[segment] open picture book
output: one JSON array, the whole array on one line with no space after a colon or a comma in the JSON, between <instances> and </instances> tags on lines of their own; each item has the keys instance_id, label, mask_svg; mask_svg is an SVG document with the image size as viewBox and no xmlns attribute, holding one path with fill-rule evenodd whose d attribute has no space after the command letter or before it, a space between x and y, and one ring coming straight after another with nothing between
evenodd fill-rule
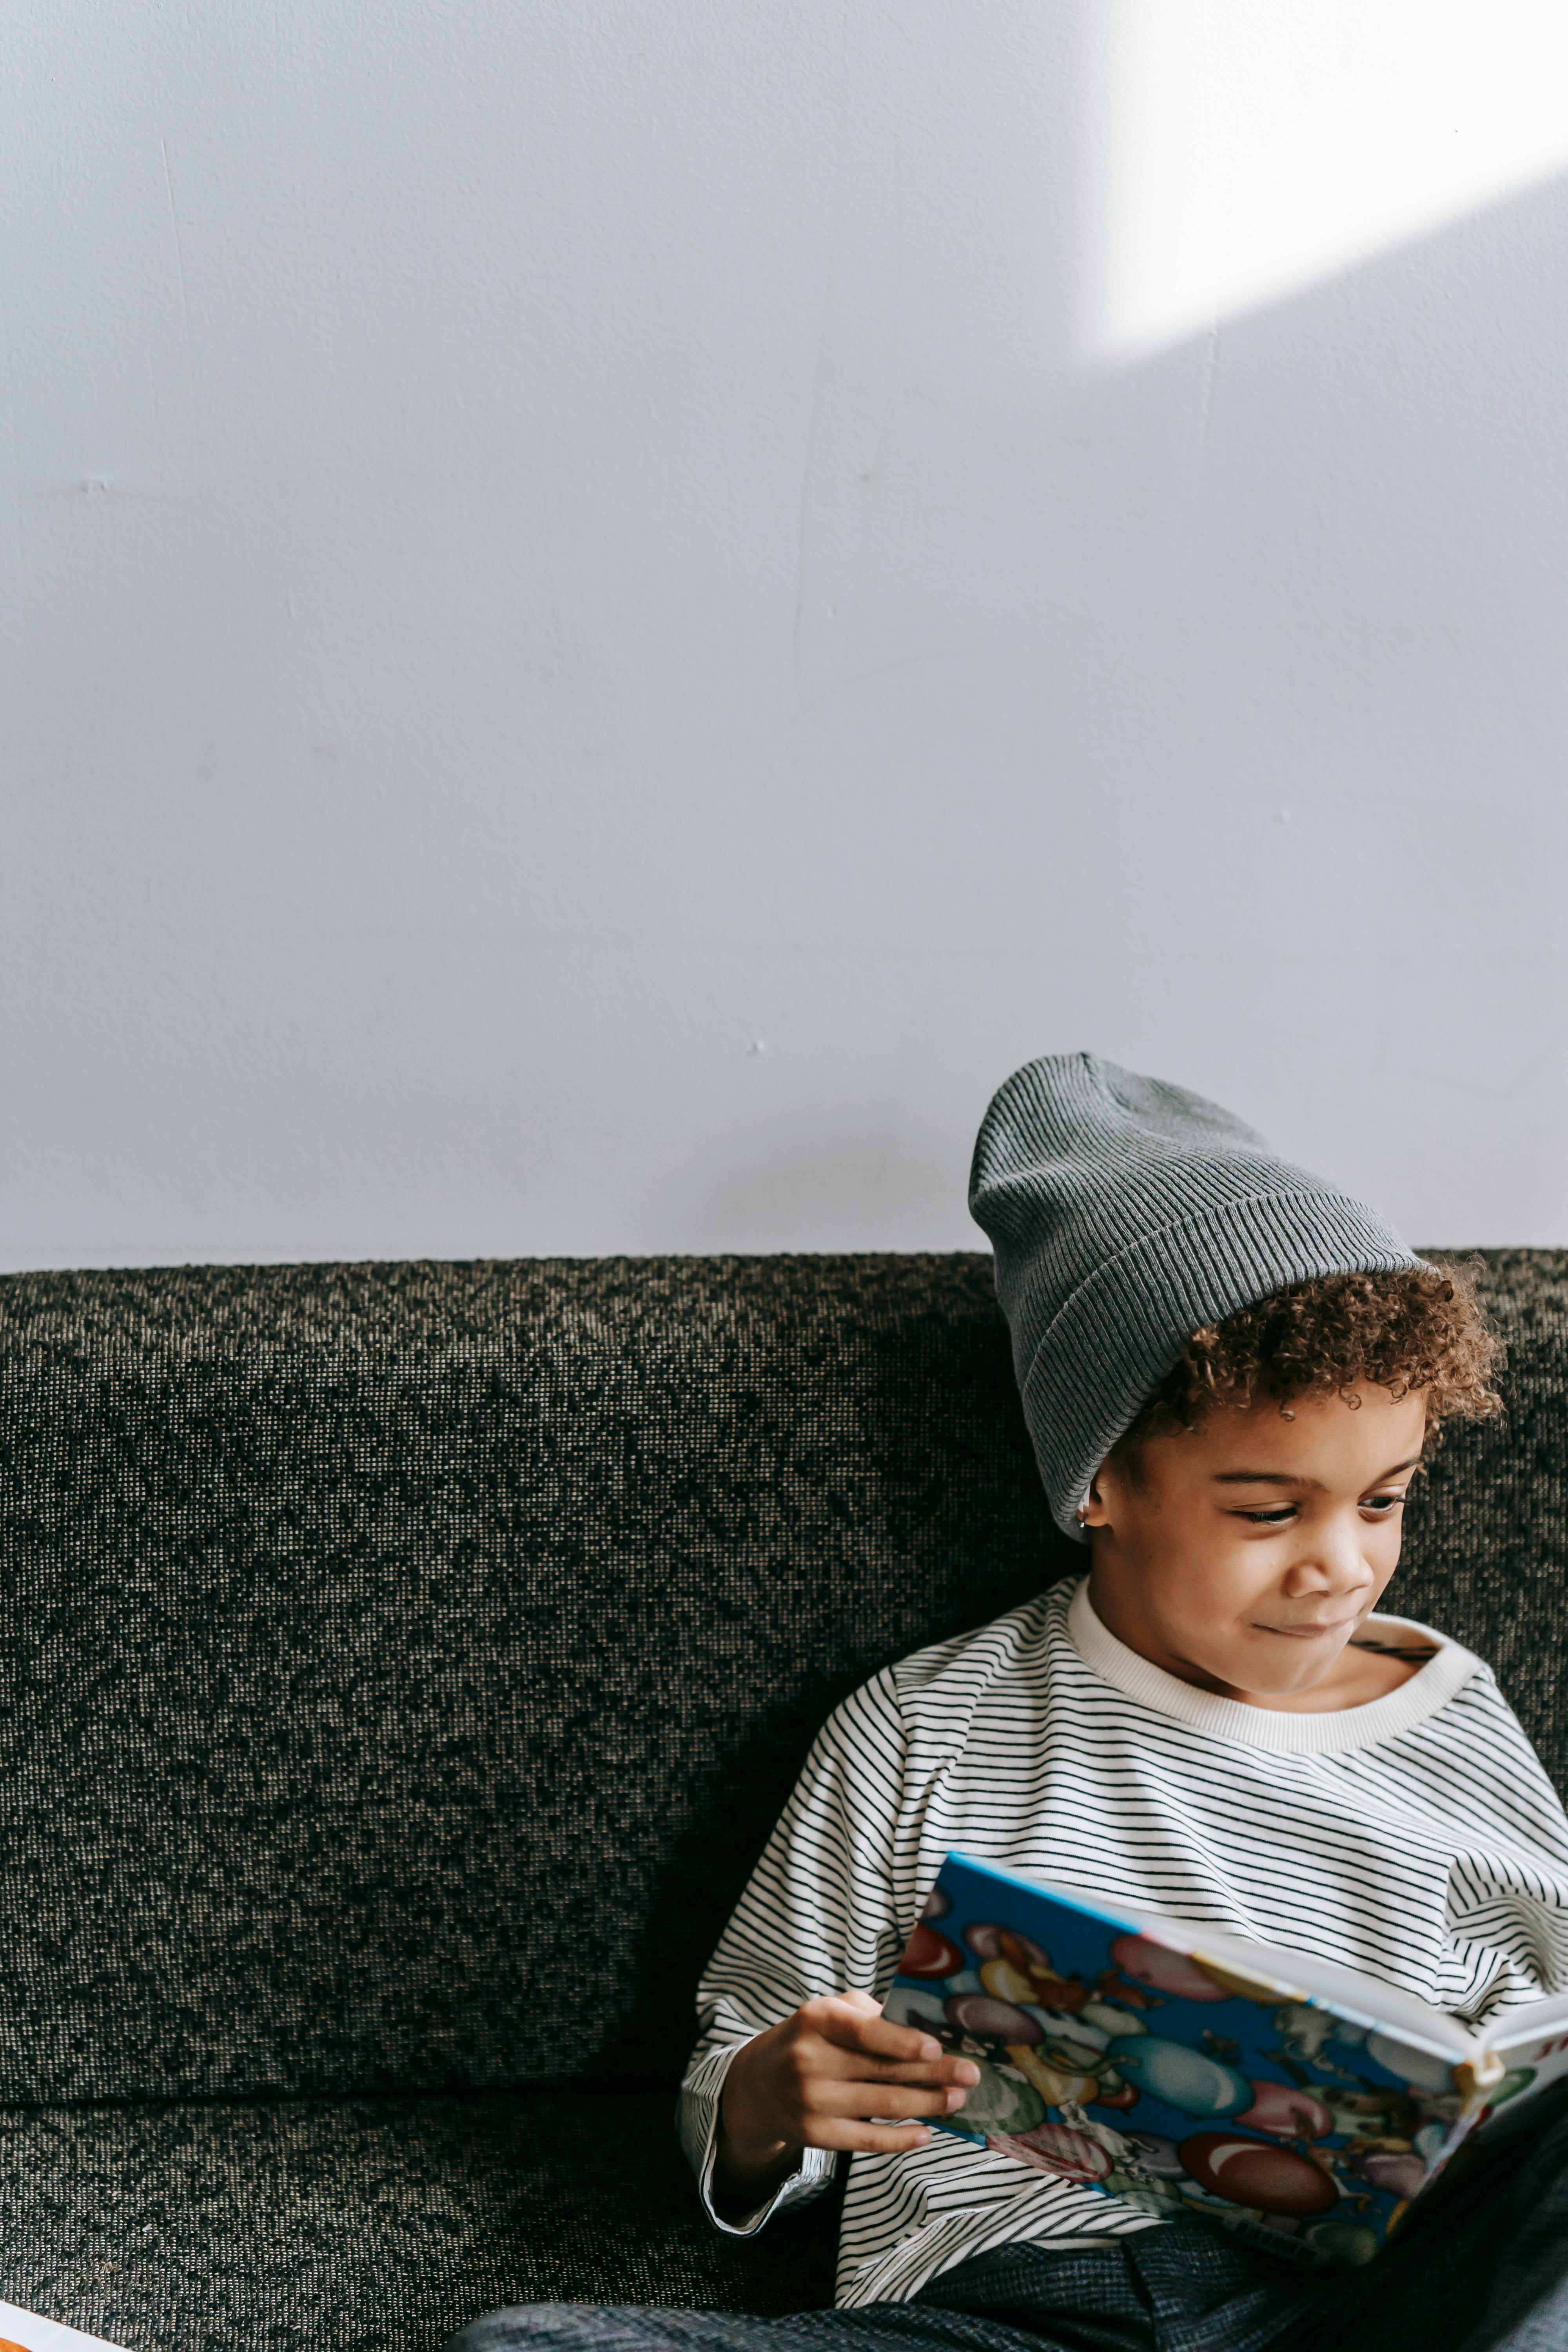
<instances>
[{"instance_id":1,"label":"open picture book","mask_svg":"<svg viewBox=\"0 0 1568 2352\"><path fill-rule=\"evenodd\" d=\"M980 2078L957 2113L933 2126L1058 2177L1124 2197L1155 2213L1205 2210L1246 2235L1310 2263L1366 2262L1458 2149L1501 2108L1568 2074L1568 1995L1515 2011L1479 2033L1412 1997L1344 1967L1105 1904L950 1853L900 1960L883 2013L925 2031L976 2064Z\"/></svg>"},{"instance_id":2,"label":"open picture book","mask_svg":"<svg viewBox=\"0 0 1568 2352\"><path fill-rule=\"evenodd\" d=\"M0 2352L122 2352L121 2348L98 2336L88 2335L60 2324L0 2301Z\"/></svg>"}]
</instances>

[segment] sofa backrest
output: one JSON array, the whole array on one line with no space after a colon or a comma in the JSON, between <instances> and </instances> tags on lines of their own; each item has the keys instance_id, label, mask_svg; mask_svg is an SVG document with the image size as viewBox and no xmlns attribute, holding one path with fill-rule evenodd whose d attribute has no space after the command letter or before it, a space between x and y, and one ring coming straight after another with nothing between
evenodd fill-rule
<instances>
[{"instance_id":1,"label":"sofa backrest","mask_svg":"<svg viewBox=\"0 0 1568 2352\"><path fill-rule=\"evenodd\" d=\"M986 1257L968 1255L392 1265L14 1276L0 1286L0 2102L481 2086L581 2074L672 2076L691 2040L691 1986L824 1713L881 1663L1004 1609L1083 1560L1049 1525L1028 1453ZM1452 1433L1411 1519L1397 1601L1487 1654L1561 1781L1568 1766L1562 1665L1568 1613L1568 1256L1492 1253L1487 1284L1512 1345L1508 1424Z\"/></svg>"}]
</instances>

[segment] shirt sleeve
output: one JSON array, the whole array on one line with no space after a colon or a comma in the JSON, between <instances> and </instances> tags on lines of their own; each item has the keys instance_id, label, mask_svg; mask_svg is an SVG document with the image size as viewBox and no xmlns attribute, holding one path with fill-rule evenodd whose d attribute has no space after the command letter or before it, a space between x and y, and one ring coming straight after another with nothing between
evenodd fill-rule
<instances>
[{"instance_id":1,"label":"shirt sleeve","mask_svg":"<svg viewBox=\"0 0 1568 2352\"><path fill-rule=\"evenodd\" d=\"M715 2211L711 2190L722 2083L738 2049L813 1998L857 1990L877 1994L888 1980L904 1937L894 1894L894 1864L907 1742L893 1678L885 1673L851 1696L827 1721L699 1985L700 2037L681 2087L679 2128L709 2216L730 2234L754 2235L776 2211L810 2201L827 2188L838 2166L835 2152L806 2148L798 2169L741 2221L725 2221Z\"/></svg>"}]
</instances>

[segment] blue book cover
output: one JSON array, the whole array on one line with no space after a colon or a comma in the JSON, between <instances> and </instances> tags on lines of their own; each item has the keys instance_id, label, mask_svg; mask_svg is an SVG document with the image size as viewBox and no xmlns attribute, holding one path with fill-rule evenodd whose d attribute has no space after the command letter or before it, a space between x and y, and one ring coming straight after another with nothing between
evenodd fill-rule
<instances>
[{"instance_id":1,"label":"blue book cover","mask_svg":"<svg viewBox=\"0 0 1568 2352\"><path fill-rule=\"evenodd\" d=\"M1550 2000L1507 2018L1507 2042L1483 2039L1410 1997L1344 1969L1145 1915L1120 1914L1100 1901L950 1853L901 1958L883 2013L926 2031L980 2070L963 2108L935 2127L1159 2213L1199 2210L1310 2264L1366 2262L1468 2135L1506 2102L1568 2071L1568 2000Z\"/></svg>"}]
</instances>

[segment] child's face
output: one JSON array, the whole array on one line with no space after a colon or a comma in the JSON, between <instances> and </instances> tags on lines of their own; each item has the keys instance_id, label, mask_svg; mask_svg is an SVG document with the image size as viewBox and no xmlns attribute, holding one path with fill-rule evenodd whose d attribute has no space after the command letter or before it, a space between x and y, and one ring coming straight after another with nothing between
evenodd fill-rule
<instances>
[{"instance_id":1,"label":"child's face","mask_svg":"<svg viewBox=\"0 0 1568 2352\"><path fill-rule=\"evenodd\" d=\"M1359 1703L1355 1671L1367 1661L1344 1646L1377 1603L1398 1561L1403 1499L1421 1452L1426 1424L1425 1400L1368 1384L1354 1389L1355 1408L1340 1397L1291 1400L1289 1419L1271 1398L1243 1410L1215 1409L1194 1430L1154 1436L1142 1444L1137 1473L1111 1458L1097 1475L1084 1516L1094 1548L1089 1598L1110 1632L1168 1672L1219 1694L1286 1705Z\"/></svg>"}]
</instances>

